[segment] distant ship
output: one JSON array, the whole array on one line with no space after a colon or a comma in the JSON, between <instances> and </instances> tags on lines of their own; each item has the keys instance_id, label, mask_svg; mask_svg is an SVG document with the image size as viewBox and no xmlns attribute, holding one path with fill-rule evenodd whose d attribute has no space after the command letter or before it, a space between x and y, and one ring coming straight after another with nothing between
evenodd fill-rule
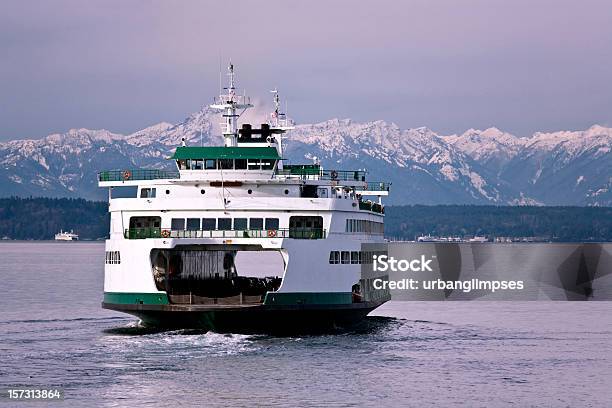
<instances>
[{"instance_id":1,"label":"distant ship","mask_svg":"<svg viewBox=\"0 0 612 408\"><path fill-rule=\"evenodd\" d=\"M417 242L463 242L462 238L458 237L442 237L427 235L423 235L425 236L420 236L417 238Z\"/></svg>"},{"instance_id":2,"label":"distant ship","mask_svg":"<svg viewBox=\"0 0 612 408\"><path fill-rule=\"evenodd\" d=\"M65 232L61 229L60 232L56 234L55 235L55 240L60 241L77 241L79 240L79 236L73 232L73 229L69 232Z\"/></svg>"},{"instance_id":3,"label":"distant ship","mask_svg":"<svg viewBox=\"0 0 612 408\"><path fill-rule=\"evenodd\" d=\"M485 243L490 241L486 236L475 236L471 238L466 238L447 236L440 236L422 235L415 240L418 242L425 242L448 243L457 243L461 242L478 243Z\"/></svg>"}]
</instances>

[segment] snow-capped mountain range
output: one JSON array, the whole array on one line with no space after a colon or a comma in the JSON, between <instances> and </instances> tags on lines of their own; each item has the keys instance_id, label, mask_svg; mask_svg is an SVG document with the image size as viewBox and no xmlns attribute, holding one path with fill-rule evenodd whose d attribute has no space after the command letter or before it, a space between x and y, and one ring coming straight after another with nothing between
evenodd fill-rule
<instances>
[{"instance_id":1,"label":"snow-capped mountain range","mask_svg":"<svg viewBox=\"0 0 612 408\"><path fill-rule=\"evenodd\" d=\"M612 129L596 125L584 131L563 131L551 133L536 133L530 137L518 137L495 128L480 130L471 129L459 135L440 135L427 128L401 129L395 124L382 121L359 123L348 120L332 119L321 123L299 125L287 134L286 156L291 163L309 163L318 159L327 169L368 169L370 181L392 181L392 193L388 201L395 204L410 203L434 204L445 203L568 205L612 206ZM15 140L0 144L0 196L62 196L104 199L107 192L97 187L97 171L143 167L172 168L175 164L167 159L184 136L189 145L218 145L222 143L218 127L221 117L205 107L178 124L160 123L129 135L116 134L105 130L76 129L34 140Z\"/></svg>"}]
</instances>

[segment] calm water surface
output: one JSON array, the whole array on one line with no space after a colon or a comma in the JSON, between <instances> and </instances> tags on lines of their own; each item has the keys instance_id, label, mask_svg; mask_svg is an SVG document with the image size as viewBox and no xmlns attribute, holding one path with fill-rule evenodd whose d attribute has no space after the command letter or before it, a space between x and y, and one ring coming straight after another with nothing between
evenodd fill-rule
<instances>
[{"instance_id":1,"label":"calm water surface","mask_svg":"<svg viewBox=\"0 0 612 408\"><path fill-rule=\"evenodd\" d=\"M0 298L0 388L18 385L63 386L67 398L55 406L331 406L508 406L597 407L610 406L612 397L612 302L390 302L376 311L367 332L317 336L285 337L230 335L192 331L151 332L138 327L135 318L101 309L104 251L102 243L30 243L0 242L2 290Z\"/></svg>"}]
</instances>

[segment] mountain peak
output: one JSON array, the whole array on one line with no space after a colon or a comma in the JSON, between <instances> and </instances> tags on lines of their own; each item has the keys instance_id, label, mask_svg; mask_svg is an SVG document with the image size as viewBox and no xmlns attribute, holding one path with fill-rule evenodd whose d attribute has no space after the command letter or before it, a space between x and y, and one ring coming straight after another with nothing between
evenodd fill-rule
<instances>
[{"instance_id":1,"label":"mountain peak","mask_svg":"<svg viewBox=\"0 0 612 408\"><path fill-rule=\"evenodd\" d=\"M536 133L530 138L521 138L493 127L482 130L472 128L459 135L441 136L425 126L402 129L395 123L382 120L364 122L335 118L320 123L299 125L288 133L285 156L296 163L310 162L310 157L317 156L326 168L368 168L371 179L389 180L395 186L391 201L397 203L500 203L590 204L612 205L609 183L612 141L612 129L596 124L585 130L572 132ZM53 134L42 139L14 141L0 144L0 191L5 195L80 196L90 198L104 198L104 192L96 187L96 172L106 169L121 169L137 167L161 167L173 165L164 159L185 139L189 145L222 145L219 123L223 120L218 113L204 106L177 124L161 122L127 135L118 134L103 129L93 130L81 128Z\"/></svg>"}]
</instances>

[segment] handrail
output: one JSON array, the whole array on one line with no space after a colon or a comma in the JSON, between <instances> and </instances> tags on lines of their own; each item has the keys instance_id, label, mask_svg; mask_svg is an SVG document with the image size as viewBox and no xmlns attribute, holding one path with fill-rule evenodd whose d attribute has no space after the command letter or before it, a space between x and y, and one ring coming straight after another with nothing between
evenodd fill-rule
<instances>
[{"instance_id":1,"label":"handrail","mask_svg":"<svg viewBox=\"0 0 612 408\"><path fill-rule=\"evenodd\" d=\"M315 167L297 166L288 166L285 168L276 170L275 176L297 177L303 179L335 180L340 181L355 181L364 182L366 172L362 170L324 170ZM173 171L156 169L127 169L123 170L112 170L102 171L98 173L98 179L100 182L117 181L142 180L171 179L179 179L181 174L177 171ZM367 182L368 190L377 190L382 186L385 191L389 190L389 183L379 182Z\"/></svg>"},{"instance_id":2,"label":"handrail","mask_svg":"<svg viewBox=\"0 0 612 408\"><path fill-rule=\"evenodd\" d=\"M99 182L112 181L147 180L166 179L177 179L181 177L178 171L172 171L156 169L127 169L125 170L114 170L102 171L98 173L98 178Z\"/></svg>"},{"instance_id":3,"label":"handrail","mask_svg":"<svg viewBox=\"0 0 612 408\"><path fill-rule=\"evenodd\" d=\"M391 183L387 182L382 182L368 181L365 187L357 187L356 190L359 191L363 191L367 190L372 191L387 191L387 193L390 189Z\"/></svg>"},{"instance_id":4,"label":"handrail","mask_svg":"<svg viewBox=\"0 0 612 408\"><path fill-rule=\"evenodd\" d=\"M323 170L319 168L312 168L296 166L288 166L287 168L279 169L275 172L276 176L298 177L302 179L336 180L341 181L358 181L362 182L365 181L365 176L366 172L362 170Z\"/></svg>"},{"instance_id":5,"label":"handrail","mask_svg":"<svg viewBox=\"0 0 612 408\"><path fill-rule=\"evenodd\" d=\"M326 238L326 230L315 228L299 228L277 229L251 230L175 230L159 228L131 228L124 231L124 238L129 239L164 238L281 238L304 239L322 239Z\"/></svg>"}]
</instances>

